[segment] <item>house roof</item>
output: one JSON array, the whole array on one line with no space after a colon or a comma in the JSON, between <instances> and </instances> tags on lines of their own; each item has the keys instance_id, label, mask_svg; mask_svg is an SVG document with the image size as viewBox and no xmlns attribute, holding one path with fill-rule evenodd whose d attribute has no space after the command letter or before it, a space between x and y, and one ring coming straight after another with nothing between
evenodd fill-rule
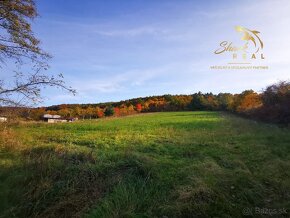
<instances>
[{"instance_id":1,"label":"house roof","mask_svg":"<svg viewBox=\"0 0 290 218\"><path fill-rule=\"evenodd\" d=\"M55 115L45 114L44 113L43 118L52 119L59 119L62 117L59 115Z\"/></svg>"}]
</instances>

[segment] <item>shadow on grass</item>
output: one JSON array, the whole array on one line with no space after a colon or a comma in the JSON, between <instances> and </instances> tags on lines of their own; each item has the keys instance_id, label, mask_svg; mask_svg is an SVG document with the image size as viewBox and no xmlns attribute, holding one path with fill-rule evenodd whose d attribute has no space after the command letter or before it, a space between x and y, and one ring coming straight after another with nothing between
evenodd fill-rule
<instances>
[{"instance_id":1,"label":"shadow on grass","mask_svg":"<svg viewBox=\"0 0 290 218\"><path fill-rule=\"evenodd\" d=\"M38 147L22 151L17 156L10 150L3 150L0 154L1 161L0 176L0 192L1 190L0 198L1 202L0 211L1 217L79 217L83 215L88 208L97 202L117 184L127 177L138 178L142 180L149 178L150 172L150 168L137 158L129 154L121 154L113 157L109 154L103 155L101 160L92 154L86 153L69 152L65 151L61 152L57 152L54 148L48 147Z\"/></svg>"}]
</instances>

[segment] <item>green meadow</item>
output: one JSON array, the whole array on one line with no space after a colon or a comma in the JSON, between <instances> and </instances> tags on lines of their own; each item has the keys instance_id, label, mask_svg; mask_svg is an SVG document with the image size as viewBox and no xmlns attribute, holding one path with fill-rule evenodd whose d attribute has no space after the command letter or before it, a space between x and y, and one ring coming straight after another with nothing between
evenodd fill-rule
<instances>
[{"instance_id":1,"label":"green meadow","mask_svg":"<svg viewBox=\"0 0 290 218\"><path fill-rule=\"evenodd\" d=\"M273 209L274 217L286 216L285 209L290 215L290 132L289 128L257 122L221 112L167 112L135 115L126 117L80 121L72 123L52 124L32 122L2 125L0 143L0 217L130 217L243 217L244 215L259 216L255 208Z\"/></svg>"}]
</instances>

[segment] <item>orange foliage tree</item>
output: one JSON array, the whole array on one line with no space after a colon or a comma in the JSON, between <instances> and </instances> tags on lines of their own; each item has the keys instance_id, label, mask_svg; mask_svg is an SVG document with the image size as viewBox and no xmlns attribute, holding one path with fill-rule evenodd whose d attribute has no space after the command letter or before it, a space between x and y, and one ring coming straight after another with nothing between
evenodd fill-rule
<instances>
[{"instance_id":1,"label":"orange foliage tree","mask_svg":"<svg viewBox=\"0 0 290 218\"><path fill-rule=\"evenodd\" d=\"M136 103L136 108L137 112L141 112L142 110L142 106L139 102L137 105Z\"/></svg>"}]
</instances>

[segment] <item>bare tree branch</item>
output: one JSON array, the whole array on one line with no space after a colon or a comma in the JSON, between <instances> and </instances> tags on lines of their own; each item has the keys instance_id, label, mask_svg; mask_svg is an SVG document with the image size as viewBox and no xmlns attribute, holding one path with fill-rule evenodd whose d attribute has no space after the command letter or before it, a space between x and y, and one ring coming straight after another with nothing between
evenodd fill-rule
<instances>
[{"instance_id":1,"label":"bare tree branch","mask_svg":"<svg viewBox=\"0 0 290 218\"><path fill-rule=\"evenodd\" d=\"M77 92L70 87L66 86L62 74L55 76L49 76L43 72L48 68L47 60L51 57L48 53L44 52L40 47L40 42L33 34L29 21L38 16L34 0L0 0L0 69L5 63L5 59L14 60L15 59L20 68L24 60L29 60L33 65L31 71L35 73L26 73L18 72L15 74L13 83L9 84L0 79L0 106L21 106L29 104L34 104L41 101L41 92L44 87L56 87L74 94Z\"/></svg>"}]
</instances>

